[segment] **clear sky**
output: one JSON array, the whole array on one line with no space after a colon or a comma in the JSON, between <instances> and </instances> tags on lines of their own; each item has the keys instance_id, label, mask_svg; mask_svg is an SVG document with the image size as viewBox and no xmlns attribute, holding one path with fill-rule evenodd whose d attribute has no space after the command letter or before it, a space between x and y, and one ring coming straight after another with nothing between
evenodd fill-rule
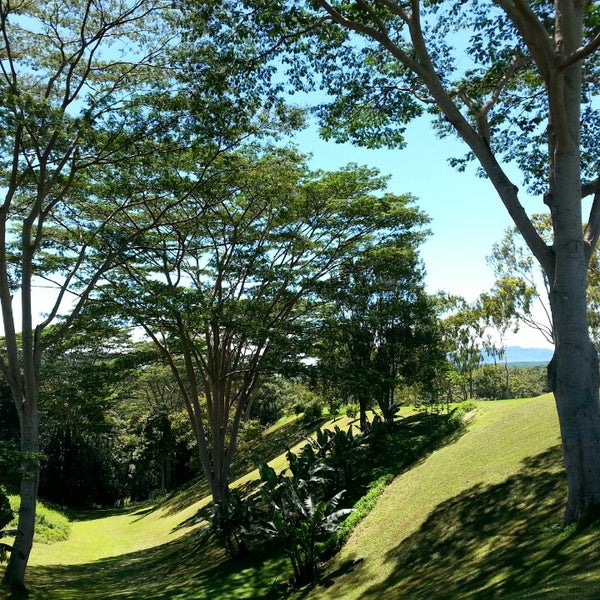
<instances>
[{"instance_id":1,"label":"clear sky","mask_svg":"<svg viewBox=\"0 0 600 600\"><path fill-rule=\"evenodd\" d=\"M477 176L474 164L462 174L448 164L448 158L463 156L466 146L456 139L439 139L425 118L408 125L406 134L407 146L404 150L370 150L321 140L315 127L310 127L293 138L300 150L313 154L311 167L329 170L338 168L350 162L376 167L384 174L391 175L388 190L394 193L409 193L417 198L417 204L432 220L430 227L432 234L422 247L421 255L426 268L426 283L429 292L445 291L462 296L471 301L493 285L493 274L486 261L494 243L500 241L505 230L513 224L490 182ZM523 329L508 339L508 344L527 347L548 347L548 343L535 331ZM523 193L521 200L528 212L543 212L545 208L540 198L532 198ZM522 188L519 173L512 173L516 185Z\"/></svg>"}]
</instances>

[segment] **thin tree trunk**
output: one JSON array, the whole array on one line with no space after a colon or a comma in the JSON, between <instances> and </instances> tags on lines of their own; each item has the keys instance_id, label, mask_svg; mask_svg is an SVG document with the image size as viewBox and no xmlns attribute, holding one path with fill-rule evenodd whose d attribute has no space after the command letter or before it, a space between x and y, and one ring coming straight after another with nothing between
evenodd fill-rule
<instances>
[{"instance_id":1,"label":"thin tree trunk","mask_svg":"<svg viewBox=\"0 0 600 600\"><path fill-rule=\"evenodd\" d=\"M38 422L37 408L34 412L27 410L18 412L21 422L21 450L26 456L22 464L23 472L20 490L20 503L18 521L18 530L3 579L3 584L9 586L14 590L25 589L25 573L33 543L40 467L39 460L30 454L37 454L39 450L38 439L39 422Z\"/></svg>"}]
</instances>

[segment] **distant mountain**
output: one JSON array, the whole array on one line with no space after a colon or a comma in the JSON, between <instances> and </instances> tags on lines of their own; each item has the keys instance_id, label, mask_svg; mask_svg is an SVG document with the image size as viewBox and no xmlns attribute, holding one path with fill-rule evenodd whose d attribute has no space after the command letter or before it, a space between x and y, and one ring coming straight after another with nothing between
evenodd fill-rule
<instances>
[{"instance_id":1,"label":"distant mountain","mask_svg":"<svg viewBox=\"0 0 600 600\"><path fill-rule=\"evenodd\" d=\"M510 346L506 348L506 361L509 363L548 363L551 359L553 354L553 350L549 348L526 348L518 346ZM486 356L485 362L493 362L493 357Z\"/></svg>"}]
</instances>

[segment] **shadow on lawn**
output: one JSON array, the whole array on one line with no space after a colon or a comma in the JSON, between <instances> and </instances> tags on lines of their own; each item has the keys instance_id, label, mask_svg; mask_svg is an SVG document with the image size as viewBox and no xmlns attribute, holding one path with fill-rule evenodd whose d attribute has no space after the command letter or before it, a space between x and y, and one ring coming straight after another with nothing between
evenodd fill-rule
<instances>
[{"instance_id":1,"label":"shadow on lawn","mask_svg":"<svg viewBox=\"0 0 600 600\"><path fill-rule=\"evenodd\" d=\"M438 506L418 531L381 558L392 565L392 575L382 584L373 585L362 594L361 600L388 598L393 599L477 600L531 598L600 598L600 575L588 577L599 569L600 545L597 541L598 525L579 533L573 528L563 529L560 522L566 491L560 446L548 451L524 461L522 470L502 483L490 486L478 485ZM365 575L360 564L352 566L344 577L344 586L350 588L364 579ZM587 577L573 594L564 595L560 587ZM328 582L336 581L333 573Z\"/></svg>"},{"instance_id":2,"label":"shadow on lawn","mask_svg":"<svg viewBox=\"0 0 600 600\"><path fill-rule=\"evenodd\" d=\"M54 565L42 567L31 567L28 573L28 580L32 583L28 600L144 600L221 600L249 598L268 598L271 588L277 581L283 569L279 561L269 561L257 565L257 558L237 561L228 560L221 549L211 544L199 546L198 538L192 533L177 540L162 546L81 565Z\"/></svg>"},{"instance_id":3,"label":"shadow on lawn","mask_svg":"<svg viewBox=\"0 0 600 600\"><path fill-rule=\"evenodd\" d=\"M191 533L166 545L81 565L58 565L30 567L27 578L33 583L29 600L167 600L188 600L281 599L290 597L287 579L291 574L285 557L273 558L264 552L255 553L244 560L233 561L226 558L224 551L213 544L201 543L197 534ZM402 420L399 430L380 458L384 470L397 473L415 460L422 460L424 454L436 447L455 442L464 432L463 428L449 434L431 437L443 422L443 416L420 415ZM347 564L347 578L360 574L360 563ZM365 598L396 598L373 588ZM130 511L139 520L153 508L139 507ZM189 502L198 489L191 485L184 496L183 504ZM420 540L415 539L413 562L418 565ZM401 554L407 551L401 545L399 558L389 555L388 560L405 561ZM306 436L306 430L296 428L296 435L299 442ZM167 503L167 510L174 511L179 503ZM285 428L279 435L289 435L289 429ZM435 536L435 519L432 525L432 535Z\"/></svg>"}]
</instances>

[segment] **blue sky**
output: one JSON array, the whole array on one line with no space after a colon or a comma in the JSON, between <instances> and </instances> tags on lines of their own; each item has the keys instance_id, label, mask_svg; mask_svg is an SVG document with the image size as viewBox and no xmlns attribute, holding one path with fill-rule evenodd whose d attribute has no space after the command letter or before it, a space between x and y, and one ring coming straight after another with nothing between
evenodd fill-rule
<instances>
[{"instance_id":1,"label":"blue sky","mask_svg":"<svg viewBox=\"0 0 600 600\"><path fill-rule=\"evenodd\" d=\"M461 174L447 163L450 156L463 156L466 147L456 139L439 139L425 117L409 124L406 134L407 146L404 150L370 150L321 140L315 127L310 127L293 138L300 150L312 154L312 168L335 169L351 162L376 167L384 174L391 175L388 190L395 193L409 193L416 197L418 206L432 218L430 226L432 234L423 246L421 254L427 270L426 285L431 294L443 290L473 300L482 292L490 289L493 284L493 274L486 261L494 243L501 239L505 230L513 225L490 182L477 176L475 164ZM547 347L548 343L536 332L524 329L508 339L509 344L527 347ZM528 213L543 212L545 207L540 199L523 195L521 199ZM521 188L519 174L512 172L514 183Z\"/></svg>"}]
</instances>

